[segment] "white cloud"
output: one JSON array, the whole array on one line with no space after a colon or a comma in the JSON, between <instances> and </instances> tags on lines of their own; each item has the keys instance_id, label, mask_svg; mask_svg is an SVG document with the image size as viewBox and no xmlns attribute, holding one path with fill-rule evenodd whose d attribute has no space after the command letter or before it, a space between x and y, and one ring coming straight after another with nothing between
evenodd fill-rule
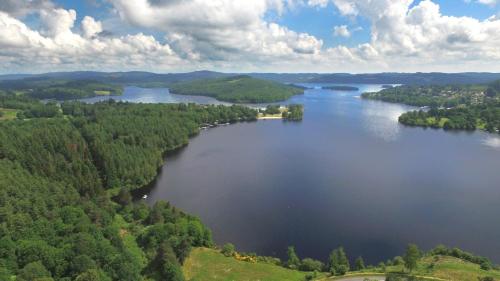
<instances>
[{"instance_id":1,"label":"white cloud","mask_svg":"<svg viewBox=\"0 0 500 281\"><path fill-rule=\"evenodd\" d=\"M334 26L334 28L333 32L334 36L338 36L345 37L347 38L351 36L351 32L349 30L346 25L342 25L338 26Z\"/></svg>"},{"instance_id":2,"label":"white cloud","mask_svg":"<svg viewBox=\"0 0 500 281\"><path fill-rule=\"evenodd\" d=\"M102 32L103 31L102 24L103 23L94 20L94 18L87 16L85 16L82 21L81 25L83 33L86 38L90 38Z\"/></svg>"},{"instance_id":3,"label":"white cloud","mask_svg":"<svg viewBox=\"0 0 500 281\"><path fill-rule=\"evenodd\" d=\"M44 9L49 9L54 8L54 4L49 0L0 0L0 11L3 11L17 17L21 15L21 17L33 12Z\"/></svg>"},{"instance_id":4,"label":"white cloud","mask_svg":"<svg viewBox=\"0 0 500 281\"><path fill-rule=\"evenodd\" d=\"M439 5L429 0L424 0L411 8L412 0L331 0L345 16L360 16L369 19L371 23L371 38L370 42L351 49L351 52L363 59L398 69L403 65L411 66L416 70L443 67L453 71L466 70L481 70L480 64L484 65L484 69L499 69L490 62L500 59L500 20L494 17L482 21L469 17L461 17L445 16L441 14Z\"/></svg>"},{"instance_id":5,"label":"white cloud","mask_svg":"<svg viewBox=\"0 0 500 281\"><path fill-rule=\"evenodd\" d=\"M141 33L114 38L94 36L99 30L100 24L90 17L83 18L82 27L84 36L72 31L75 21L75 12L71 10L53 9L40 14L43 25L41 32L29 28L26 24L4 12L0 12L0 63L3 71L28 71L33 72L61 70L90 69L110 70L115 69L142 69L156 66L160 68L170 68L175 65L179 65L182 61L172 50L169 45L159 43L154 37L145 35Z\"/></svg>"},{"instance_id":6,"label":"white cloud","mask_svg":"<svg viewBox=\"0 0 500 281\"><path fill-rule=\"evenodd\" d=\"M495 6L496 5L498 1L496 0L478 0L475 2L482 4L491 6Z\"/></svg>"},{"instance_id":7,"label":"white cloud","mask_svg":"<svg viewBox=\"0 0 500 281\"><path fill-rule=\"evenodd\" d=\"M62 70L78 69L179 71L205 68L229 71L322 71L326 72L349 71L500 71L500 20L495 15L486 20L480 20L469 17L455 17L441 14L439 5L429 0L423 0L414 5L414 0L213 0L109 0L115 6L113 25L109 25L111 18L103 19L103 23L83 14L82 22L77 22L76 11L55 7L49 0L0 1L0 63L2 72ZM308 6L319 7L329 7L329 3L337 8L336 17L345 16L355 23L360 16L370 21L370 37L368 41L352 47L342 46L324 47L322 40L310 34L294 31L269 19L269 13L281 15L292 9ZM341 25L334 27L334 35L348 37L360 29ZM37 12L40 22L29 26L22 21L24 15ZM156 38L145 34L140 31L152 31ZM131 26L138 31L130 35ZM125 27L118 31L115 26Z\"/></svg>"},{"instance_id":8,"label":"white cloud","mask_svg":"<svg viewBox=\"0 0 500 281\"><path fill-rule=\"evenodd\" d=\"M60 35L67 34L71 33L71 28L73 28L76 17L76 10L54 9L49 10L40 10L40 18L44 27L44 33L51 37L55 37Z\"/></svg>"},{"instance_id":9,"label":"white cloud","mask_svg":"<svg viewBox=\"0 0 500 281\"><path fill-rule=\"evenodd\" d=\"M291 2L279 0L262 0L242 1L226 0L208 1L202 0L168 1L157 0L153 1L143 0L132 1L122 0L112 0L121 18L130 23L143 28L152 28L166 33L166 38L177 52L184 57L206 60L263 60L270 56L297 56L319 52L322 46L322 41L308 34L295 32L283 26L265 21L264 17L268 11L273 10L282 13Z\"/></svg>"},{"instance_id":10,"label":"white cloud","mask_svg":"<svg viewBox=\"0 0 500 281\"><path fill-rule=\"evenodd\" d=\"M328 5L329 1L330 0L308 0L307 3L309 6L325 8Z\"/></svg>"}]
</instances>

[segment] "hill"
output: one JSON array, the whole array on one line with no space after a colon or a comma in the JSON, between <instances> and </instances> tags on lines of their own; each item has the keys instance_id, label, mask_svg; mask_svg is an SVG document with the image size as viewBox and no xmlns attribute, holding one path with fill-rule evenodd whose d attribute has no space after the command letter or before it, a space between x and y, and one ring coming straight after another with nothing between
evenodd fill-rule
<instances>
[{"instance_id":1,"label":"hill","mask_svg":"<svg viewBox=\"0 0 500 281\"><path fill-rule=\"evenodd\" d=\"M258 280L279 281L283 280L296 281L300 281L304 280L307 273L289 269L269 263L263 262L258 262L254 263L243 261L239 261L232 257L226 257L216 250L207 248L196 248L191 251L190 255L186 260L183 266L183 272L186 280L202 280L206 281L215 280L232 280L245 281Z\"/></svg>"},{"instance_id":2,"label":"hill","mask_svg":"<svg viewBox=\"0 0 500 281\"><path fill-rule=\"evenodd\" d=\"M399 280L403 281L412 280L440 280L457 281L488 280L479 278L491 277L491 280L500 280L500 270L482 270L479 265L455 257L439 255L426 255L418 260L417 265L411 274L413 279L408 278L407 272L402 264L387 263L376 266L368 266L362 270L349 272L343 276L331 276L324 272L318 272L315 277L313 273L288 269L265 260L249 261L240 261L233 257L226 257L215 249L201 248L194 248L183 265L183 273L187 280L229 280L236 281L259 280L320 280L324 281L331 280L343 281L362 280L369 277L369 281L376 276L391 276L392 280ZM360 279L350 279L358 276ZM306 279L307 275L311 279Z\"/></svg>"},{"instance_id":3,"label":"hill","mask_svg":"<svg viewBox=\"0 0 500 281\"><path fill-rule=\"evenodd\" d=\"M330 83L349 84L353 83L362 84L394 84L429 85L487 83L500 79L500 73L486 73L470 72L468 73L370 73L360 74L338 73L321 74L319 73L247 73L248 76L259 79L263 79L283 83ZM114 83L147 87L164 87L172 83L202 79L209 79L227 77L243 74L245 73L225 73L210 71L198 71L182 73L156 73L139 71L123 72L106 72L84 71L79 71L75 72L58 72L39 74L14 74L0 75L0 80L15 80L25 78L34 78L47 77L55 79L78 80L93 80L103 82Z\"/></svg>"},{"instance_id":4,"label":"hill","mask_svg":"<svg viewBox=\"0 0 500 281\"><path fill-rule=\"evenodd\" d=\"M56 99L61 100L76 99L96 96L101 95L121 95L123 92L123 86L114 84L92 80L66 80L47 77L30 77L16 80L8 80L0 81L0 90L1 90L37 99Z\"/></svg>"},{"instance_id":5,"label":"hill","mask_svg":"<svg viewBox=\"0 0 500 281\"><path fill-rule=\"evenodd\" d=\"M223 78L198 80L189 82L172 84L169 88L172 93L183 95L197 95L213 97L219 100L238 103L262 103L283 101L295 95L303 93L303 89L296 87L265 80L257 79L244 75Z\"/></svg>"},{"instance_id":6,"label":"hill","mask_svg":"<svg viewBox=\"0 0 500 281\"><path fill-rule=\"evenodd\" d=\"M355 74L340 73L332 74L323 74L308 81L314 83L340 83L379 84L397 84L420 85L435 85L458 84L488 83L500 78L500 73L474 73L469 73L385 73Z\"/></svg>"}]
</instances>

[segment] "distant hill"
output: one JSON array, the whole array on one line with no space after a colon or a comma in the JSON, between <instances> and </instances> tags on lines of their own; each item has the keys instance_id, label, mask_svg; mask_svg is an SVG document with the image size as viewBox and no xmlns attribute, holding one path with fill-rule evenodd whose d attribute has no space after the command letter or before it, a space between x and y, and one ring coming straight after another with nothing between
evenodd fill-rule
<instances>
[{"instance_id":1,"label":"distant hill","mask_svg":"<svg viewBox=\"0 0 500 281\"><path fill-rule=\"evenodd\" d=\"M387 73L365 74L354 74L340 73L338 74L324 74L310 80L309 82L324 83L349 83L372 84L399 84L422 85L434 85L457 84L469 84L488 83L498 79L500 79L500 73Z\"/></svg>"},{"instance_id":2,"label":"distant hill","mask_svg":"<svg viewBox=\"0 0 500 281\"><path fill-rule=\"evenodd\" d=\"M303 89L297 87L286 85L271 81L253 78L246 75L239 75L230 77L211 79L195 80L195 81L172 84L169 88L172 93L184 95L199 95L213 97L219 100L238 103L262 103L282 101L287 99L295 95L303 93Z\"/></svg>"},{"instance_id":3,"label":"distant hill","mask_svg":"<svg viewBox=\"0 0 500 281\"><path fill-rule=\"evenodd\" d=\"M136 71L126 72L106 72L78 71L76 72L59 72L40 74L16 74L0 75L0 80L11 80L27 78L36 78L45 77L54 79L77 80L91 80L109 83L115 83L127 85L133 85L145 87L165 87L173 83L203 79L208 79L228 77L238 75L247 75L254 78L269 80L282 83L315 83L364 84L401 84L420 85L469 84L488 83L500 79L500 73L482 73L478 72L458 73L384 73L359 74L339 73L324 74L312 73L226 73L207 71L198 71L183 73L168 73L162 74L147 72Z\"/></svg>"},{"instance_id":4,"label":"distant hill","mask_svg":"<svg viewBox=\"0 0 500 281\"><path fill-rule=\"evenodd\" d=\"M230 76L232 75L218 72L206 71L199 71L184 73L174 73L160 74L148 72L133 71L131 72L104 72L82 71L78 71L76 72L57 72L42 74L38 74L0 75L0 80L31 79L47 79L70 80L90 80L102 82L149 87L164 87L172 83L201 79L217 78Z\"/></svg>"},{"instance_id":5,"label":"distant hill","mask_svg":"<svg viewBox=\"0 0 500 281\"><path fill-rule=\"evenodd\" d=\"M52 99L63 100L76 99L96 96L101 95L121 95L123 92L123 86L92 80L69 80L57 79L45 77L27 77L27 78L12 80L4 80L0 81L0 90L6 91L18 95L23 95L37 99Z\"/></svg>"}]
</instances>

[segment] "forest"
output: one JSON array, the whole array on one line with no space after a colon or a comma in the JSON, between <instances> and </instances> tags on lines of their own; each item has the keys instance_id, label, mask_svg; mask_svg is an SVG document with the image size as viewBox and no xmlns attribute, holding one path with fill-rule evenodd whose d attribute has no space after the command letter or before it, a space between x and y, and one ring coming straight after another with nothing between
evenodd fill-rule
<instances>
[{"instance_id":1,"label":"forest","mask_svg":"<svg viewBox=\"0 0 500 281\"><path fill-rule=\"evenodd\" d=\"M55 105L44 105L32 100L11 96L3 96L2 107L12 105L19 109L57 106L59 114L53 117L21 116L14 120L0 121L0 280L10 280L13 275L18 281L47 280L183 280L180 266L192 247L212 246L211 232L197 218L186 214L165 202L158 202L152 207L132 200L130 191L146 184L153 179L165 153L187 143L189 137L198 133L200 126L207 123L249 121L256 120L256 110L238 106L202 106L191 104L155 105L119 103L111 101L94 105L72 102Z\"/></svg>"},{"instance_id":2,"label":"forest","mask_svg":"<svg viewBox=\"0 0 500 281\"><path fill-rule=\"evenodd\" d=\"M97 96L100 95L121 95L123 92L123 86L90 80L64 80L45 77L38 77L36 78L27 78L15 80L10 80L0 81L0 89L18 95L23 95L27 97L38 99L46 99L67 100L78 99Z\"/></svg>"},{"instance_id":3,"label":"forest","mask_svg":"<svg viewBox=\"0 0 500 281\"><path fill-rule=\"evenodd\" d=\"M389 88L383 90L377 93L364 93L362 98L375 99L390 102L396 102L419 106L429 106L427 110L412 111L402 114L399 118L399 122L406 125L448 129L451 130L470 130L481 129L490 132L500 132L500 79L487 85L463 85L441 86L404 86Z\"/></svg>"},{"instance_id":4,"label":"forest","mask_svg":"<svg viewBox=\"0 0 500 281\"><path fill-rule=\"evenodd\" d=\"M188 95L199 95L212 97L222 101L238 103L266 103L283 101L295 95L301 94L305 91L301 88L270 81L253 78L245 75L226 77L222 78L212 79L197 80L189 82L175 83L168 88L173 94Z\"/></svg>"}]
</instances>

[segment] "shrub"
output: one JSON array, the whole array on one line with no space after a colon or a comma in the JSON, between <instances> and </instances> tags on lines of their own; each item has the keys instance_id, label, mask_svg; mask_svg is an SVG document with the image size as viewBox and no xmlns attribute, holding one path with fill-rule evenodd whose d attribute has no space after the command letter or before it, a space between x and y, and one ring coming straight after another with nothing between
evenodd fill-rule
<instances>
[{"instance_id":1,"label":"shrub","mask_svg":"<svg viewBox=\"0 0 500 281\"><path fill-rule=\"evenodd\" d=\"M221 251L221 252L224 256L229 257L233 255L235 251L235 247L234 245L230 243L226 243L223 247Z\"/></svg>"}]
</instances>

